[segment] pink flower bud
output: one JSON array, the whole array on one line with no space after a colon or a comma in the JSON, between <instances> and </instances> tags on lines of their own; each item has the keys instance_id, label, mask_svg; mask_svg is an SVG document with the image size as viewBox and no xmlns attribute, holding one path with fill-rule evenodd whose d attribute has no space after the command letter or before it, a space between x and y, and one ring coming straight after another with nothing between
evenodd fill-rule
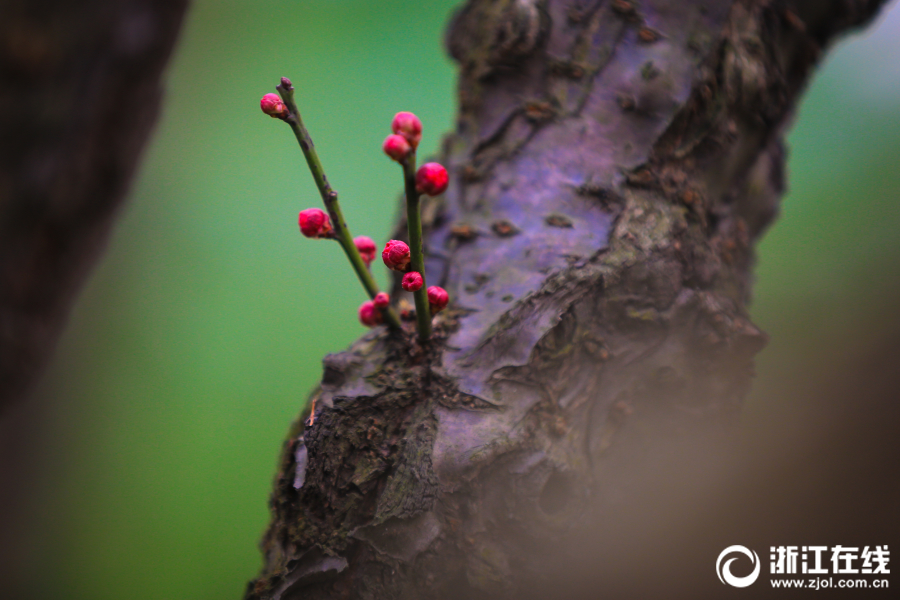
<instances>
[{"instance_id":1,"label":"pink flower bud","mask_svg":"<svg viewBox=\"0 0 900 600\"><path fill-rule=\"evenodd\" d=\"M365 301L360 305L358 312L359 319L362 324L369 327L373 327L381 323L382 321L381 313L375 305L373 301Z\"/></svg>"},{"instance_id":2,"label":"pink flower bud","mask_svg":"<svg viewBox=\"0 0 900 600\"><path fill-rule=\"evenodd\" d=\"M437 196L443 193L447 189L449 181L448 173L444 167L438 163L426 163L419 168L416 174L416 190L430 196Z\"/></svg>"},{"instance_id":3,"label":"pink flower bud","mask_svg":"<svg viewBox=\"0 0 900 600\"><path fill-rule=\"evenodd\" d=\"M298 220L300 229L303 235L309 238L325 238L330 237L332 231L332 227L328 216L325 212L317 208L309 208L300 212Z\"/></svg>"},{"instance_id":4,"label":"pink flower bud","mask_svg":"<svg viewBox=\"0 0 900 600\"><path fill-rule=\"evenodd\" d=\"M366 236L359 236L354 239L354 243L367 267L374 261L377 252L377 248L373 240Z\"/></svg>"},{"instance_id":5,"label":"pink flower bud","mask_svg":"<svg viewBox=\"0 0 900 600\"><path fill-rule=\"evenodd\" d=\"M398 240L391 240L386 244L382 254L382 258L386 266L390 269L401 272L406 272L410 261L410 250L407 244Z\"/></svg>"},{"instance_id":6,"label":"pink flower bud","mask_svg":"<svg viewBox=\"0 0 900 600\"><path fill-rule=\"evenodd\" d=\"M396 134L403 136L408 142L413 149L417 148L422 134L422 124L418 117L410 112L398 112L393 119L392 124L392 131Z\"/></svg>"},{"instance_id":7,"label":"pink flower bud","mask_svg":"<svg viewBox=\"0 0 900 600\"><path fill-rule=\"evenodd\" d=\"M399 162L406 158L412 150L412 147L405 137L396 134L392 134L387 136L383 144L383 151L392 159Z\"/></svg>"},{"instance_id":8,"label":"pink flower bud","mask_svg":"<svg viewBox=\"0 0 900 600\"><path fill-rule=\"evenodd\" d=\"M283 118L287 116L289 112L279 95L275 93L268 93L262 97L260 102L261 108L264 113L273 117L274 118Z\"/></svg>"},{"instance_id":9,"label":"pink flower bud","mask_svg":"<svg viewBox=\"0 0 900 600\"><path fill-rule=\"evenodd\" d=\"M432 316L436 314L448 306L449 298L448 293L442 288L438 286L432 286L426 289Z\"/></svg>"},{"instance_id":10,"label":"pink flower bud","mask_svg":"<svg viewBox=\"0 0 900 600\"><path fill-rule=\"evenodd\" d=\"M390 298L388 294L384 292L379 292L373 300L375 306L380 309L384 309L388 307L390 302Z\"/></svg>"},{"instance_id":11,"label":"pink flower bud","mask_svg":"<svg viewBox=\"0 0 900 600\"><path fill-rule=\"evenodd\" d=\"M413 271L406 273L402 279L401 285L404 290L410 292L415 292L421 289L424 283L423 277L420 273Z\"/></svg>"}]
</instances>

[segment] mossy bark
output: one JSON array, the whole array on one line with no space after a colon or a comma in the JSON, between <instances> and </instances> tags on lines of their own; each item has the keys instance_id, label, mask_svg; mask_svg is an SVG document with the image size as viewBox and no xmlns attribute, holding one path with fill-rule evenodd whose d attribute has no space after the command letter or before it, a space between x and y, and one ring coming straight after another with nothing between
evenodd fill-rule
<instances>
[{"instance_id":1,"label":"mossy bark","mask_svg":"<svg viewBox=\"0 0 900 600\"><path fill-rule=\"evenodd\" d=\"M631 504L666 462L653 459L690 443L694 456L718 452L730 436L752 376L754 357L766 340L747 315L755 243L775 216L784 186L782 134L811 69L834 36L873 17L880 1L572 0L470 0L456 15L447 35L449 51L460 66L458 126L445 140L442 160L451 172L451 189L424 205L428 280L449 290L453 308L437 318L435 343L421 348L410 333L394 336L379 328L361 339L347 352L327 357L312 426L299 419L286 443L272 498L273 520L263 542L266 566L246 592L251 599L380 598L523 598L559 591L593 564L584 539Z\"/></svg>"}]
</instances>

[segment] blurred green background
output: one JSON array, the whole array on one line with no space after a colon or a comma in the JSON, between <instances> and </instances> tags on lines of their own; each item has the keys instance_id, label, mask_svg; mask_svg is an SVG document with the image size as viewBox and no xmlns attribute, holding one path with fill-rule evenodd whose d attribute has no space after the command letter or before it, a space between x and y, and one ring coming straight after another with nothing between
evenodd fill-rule
<instances>
[{"instance_id":1,"label":"blurred green background","mask_svg":"<svg viewBox=\"0 0 900 600\"><path fill-rule=\"evenodd\" d=\"M294 79L299 103L355 235L366 234L383 243L394 217L400 175L379 150L394 111L413 110L425 122L424 152L433 152L454 118L454 72L441 44L444 25L456 1L309 0L302 2L195 0L169 73L165 109L107 253L83 291L53 363L38 390L43 422L40 482L29 555L35 570L33 597L77 599L236 599L261 563L256 544L267 522L267 496L283 437L319 376L322 355L343 349L363 331L354 314L364 296L335 244L307 241L296 231L296 211L319 204L317 194L288 128L260 114L257 101L285 75ZM758 382L744 413L743 432L749 448L788 436L810 406L796 400L828 370L860 353L886 331L897 330L900 293L900 111L900 9L885 13L874 28L846 39L832 52L809 89L790 135L790 188L780 218L760 246L753 316L773 339L758 361Z\"/></svg>"}]
</instances>

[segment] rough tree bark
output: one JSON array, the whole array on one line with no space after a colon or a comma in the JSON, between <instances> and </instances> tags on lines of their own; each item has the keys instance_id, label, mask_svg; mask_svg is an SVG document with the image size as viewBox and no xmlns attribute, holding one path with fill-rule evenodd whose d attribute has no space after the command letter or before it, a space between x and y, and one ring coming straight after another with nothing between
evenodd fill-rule
<instances>
[{"instance_id":1,"label":"rough tree bark","mask_svg":"<svg viewBox=\"0 0 900 600\"><path fill-rule=\"evenodd\" d=\"M271 501L273 519L263 542L264 572L248 586L247 599L331 598L520 598L552 589L592 562L578 559L574 539L637 498L643 480L656 476L640 458L697 438L699 453L720 449L715 439L729 436L752 377L753 360L766 338L747 318L755 242L776 214L784 184L782 134L811 70L833 37L872 18L882 2L875 0L470 0L456 15L448 33L448 50L460 66L458 127L445 141L442 159L451 171L451 188L425 208L428 281L446 286L456 309L438 321L438 342L426 349L377 329L344 352L326 357L313 425L298 420L286 442Z\"/></svg>"}]
</instances>

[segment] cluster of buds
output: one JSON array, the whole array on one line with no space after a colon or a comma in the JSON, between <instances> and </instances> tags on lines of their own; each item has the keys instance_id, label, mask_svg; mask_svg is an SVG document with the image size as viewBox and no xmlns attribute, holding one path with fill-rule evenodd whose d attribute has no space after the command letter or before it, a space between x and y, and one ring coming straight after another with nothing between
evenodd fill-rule
<instances>
[{"instance_id":1,"label":"cluster of buds","mask_svg":"<svg viewBox=\"0 0 900 600\"><path fill-rule=\"evenodd\" d=\"M413 113L401 112L396 115L392 124L393 133L386 138L383 144L383 151L393 160L402 164L406 163L413 155L421 137L422 126L420 121ZM449 183L449 177L445 167L435 162L423 164L415 174L415 188L418 193L436 197L446 191Z\"/></svg>"},{"instance_id":2,"label":"cluster of buds","mask_svg":"<svg viewBox=\"0 0 900 600\"><path fill-rule=\"evenodd\" d=\"M398 112L392 122L392 129L393 133L386 138L383 144L383 150L389 157L398 162L404 162L417 148L422 136L422 125L417 116L409 112Z\"/></svg>"},{"instance_id":3,"label":"cluster of buds","mask_svg":"<svg viewBox=\"0 0 900 600\"><path fill-rule=\"evenodd\" d=\"M430 337L431 317L445 308L449 300L447 292L438 286L425 287L424 263L421 218L419 212L419 194L438 196L446 191L449 181L446 169L438 163L426 163L415 172L416 150L422 138L422 123L412 112L398 112L391 122L392 133L384 141L383 150L389 157L403 166L406 192L410 244L397 240L388 241L382 252L383 262L389 269L403 273L401 286L405 291L413 293L416 301L416 314L420 340L425 341ZM299 213L298 222L301 232L305 237L315 239L334 239L340 242L371 298L358 308L359 321L370 328L385 322L396 329L400 326L387 293L379 292L369 269L377 254L377 247L374 241L366 236L351 238L342 217L336 194L330 188L313 145L303 142L310 138L299 116L293 98L293 85L284 77L278 89L281 95L272 93L263 96L260 103L263 113L287 122L294 131L308 162L328 211L310 207Z\"/></svg>"},{"instance_id":4,"label":"cluster of buds","mask_svg":"<svg viewBox=\"0 0 900 600\"><path fill-rule=\"evenodd\" d=\"M393 133L387 136L383 143L383 151L394 161L403 164L414 154L422 135L422 123L412 112L401 112L396 114L392 122L392 129ZM449 179L446 169L438 163L432 162L422 165L415 175L416 190L420 193L431 196L437 196L443 193L448 187Z\"/></svg>"},{"instance_id":5,"label":"cluster of buds","mask_svg":"<svg viewBox=\"0 0 900 600\"><path fill-rule=\"evenodd\" d=\"M406 192L407 222L410 244L397 240L389 240L382 253L383 261L389 269L404 273L401 283L403 289L414 294L420 340L430 337L431 317L446 306L446 301L431 302L425 285L424 260L422 248L422 228L419 201L419 195L438 196L445 192L449 183L449 177L445 168L437 162L426 163L415 171L416 151L422 136L422 122L411 112L398 112L391 123L392 133L385 138L382 148L387 156L402 165ZM439 296L447 297L446 290L433 286Z\"/></svg>"},{"instance_id":6,"label":"cluster of buds","mask_svg":"<svg viewBox=\"0 0 900 600\"><path fill-rule=\"evenodd\" d=\"M382 254L383 263L390 269L404 274L401 281L401 287L408 292L417 292L422 289L425 283L423 274L417 271L410 270L411 254L409 246L405 242L398 240L391 240L386 244ZM431 286L425 291L431 315L435 315L447 306L449 299L447 292L439 286Z\"/></svg>"}]
</instances>

